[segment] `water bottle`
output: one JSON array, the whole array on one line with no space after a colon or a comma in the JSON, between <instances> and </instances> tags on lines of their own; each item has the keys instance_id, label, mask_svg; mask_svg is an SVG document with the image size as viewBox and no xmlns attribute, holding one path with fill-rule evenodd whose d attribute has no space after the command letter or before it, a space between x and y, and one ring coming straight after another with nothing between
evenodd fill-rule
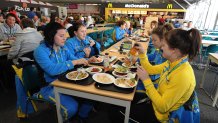
<instances>
[{"instance_id":1,"label":"water bottle","mask_svg":"<svg viewBox=\"0 0 218 123\"><path fill-rule=\"evenodd\" d=\"M105 72L109 71L110 62L109 53L105 53L104 60L104 70Z\"/></svg>"}]
</instances>

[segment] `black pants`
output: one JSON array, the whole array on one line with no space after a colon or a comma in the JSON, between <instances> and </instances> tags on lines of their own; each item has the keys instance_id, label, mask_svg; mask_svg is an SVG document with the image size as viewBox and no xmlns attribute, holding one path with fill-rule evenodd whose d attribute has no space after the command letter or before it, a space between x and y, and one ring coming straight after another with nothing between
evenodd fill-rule
<instances>
[{"instance_id":1,"label":"black pants","mask_svg":"<svg viewBox=\"0 0 218 123\"><path fill-rule=\"evenodd\" d=\"M2 56L1 58L0 56L0 79L4 86L8 89L15 88L15 81L14 79L15 73L11 65L12 65L12 61L7 60L7 57L6 56Z\"/></svg>"},{"instance_id":2,"label":"black pants","mask_svg":"<svg viewBox=\"0 0 218 123\"><path fill-rule=\"evenodd\" d=\"M131 105L130 114L130 118L131 118L139 122L140 123L159 123L159 122L156 117L151 102L145 102L138 104L136 103L140 100L146 97L146 95L142 93L136 93L136 94L133 101ZM111 123L123 123L124 121L124 115L121 114L120 111L124 113L125 115L125 109L121 107L117 106L112 106L109 111L109 117L111 121ZM132 123L134 123L134 121L128 120Z\"/></svg>"}]
</instances>

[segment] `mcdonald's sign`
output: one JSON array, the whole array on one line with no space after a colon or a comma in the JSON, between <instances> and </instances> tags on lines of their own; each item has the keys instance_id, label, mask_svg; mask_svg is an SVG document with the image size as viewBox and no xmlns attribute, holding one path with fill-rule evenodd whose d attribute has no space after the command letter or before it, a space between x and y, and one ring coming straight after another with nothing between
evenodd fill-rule
<instances>
[{"instance_id":1,"label":"mcdonald's sign","mask_svg":"<svg viewBox=\"0 0 218 123\"><path fill-rule=\"evenodd\" d=\"M173 4L167 4L167 9L172 9L173 8Z\"/></svg>"},{"instance_id":2,"label":"mcdonald's sign","mask_svg":"<svg viewBox=\"0 0 218 123\"><path fill-rule=\"evenodd\" d=\"M108 3L108 8L112 8L113 7L112 3Z\"/></svg>"}]
</instances>

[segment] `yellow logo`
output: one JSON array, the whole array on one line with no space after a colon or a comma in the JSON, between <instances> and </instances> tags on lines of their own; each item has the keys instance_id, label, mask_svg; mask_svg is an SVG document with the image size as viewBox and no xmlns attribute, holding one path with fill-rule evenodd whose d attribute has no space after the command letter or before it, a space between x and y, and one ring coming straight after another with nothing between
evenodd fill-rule
<instances>
[{"instance_id":1,"label":"yellow logo","mask_svg":"<svg viewBox=\"0 0 218 123\"><path fill-rule=\"evenodd\" d=\"M112 6L113 8L112 3L108 3L108 8L112 8Z\"/></svg>"},{"instance_id":2,"label":"yellow logo","mask_svg":"<svg viewBox=\"0 0 218 123\"><path fill-rule=\"evenodd\" d=\"M167 4L167 9L172 9L173 8L173 4Z\"/></svg>"}]
</instances>

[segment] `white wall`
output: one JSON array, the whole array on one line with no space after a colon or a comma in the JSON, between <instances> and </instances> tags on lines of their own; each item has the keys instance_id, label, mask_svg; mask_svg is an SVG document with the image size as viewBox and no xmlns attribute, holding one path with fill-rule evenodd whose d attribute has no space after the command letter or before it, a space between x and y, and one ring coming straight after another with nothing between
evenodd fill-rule
<instances>
[{"instance_id":1,"label":"white wall","mask_svg":"<svg viewBox=\"0 0 218 123\"><path fill-rule=\"evenodd\" d=\"M216 22L216 16L218 12L218 8L217 10L218 4L218 0L201 0L201 1L195 4L194 4L188 8L186 13L185 20L192 21L194 26L199 29L213 29Z\"/></svg>"}]
</instances>

